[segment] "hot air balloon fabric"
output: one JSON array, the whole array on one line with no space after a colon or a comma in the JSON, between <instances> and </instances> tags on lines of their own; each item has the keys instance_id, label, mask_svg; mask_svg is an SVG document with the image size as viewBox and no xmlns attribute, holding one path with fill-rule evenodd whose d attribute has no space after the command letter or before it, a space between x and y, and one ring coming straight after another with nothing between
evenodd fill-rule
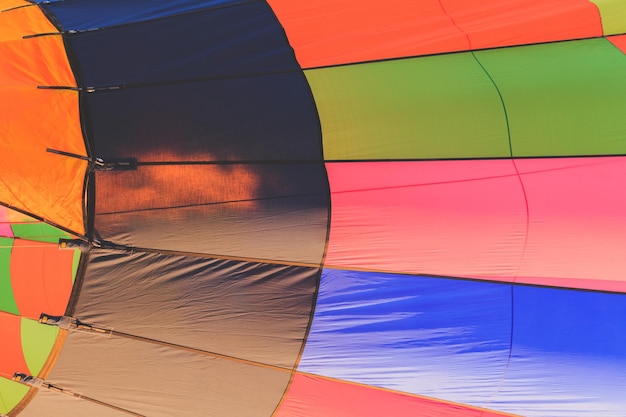
<instances>
[{"instance_id":1,"label":"hot air balloon fabric","mask_svg":"<svg viewBox=\"0 0 626 417\"><path fill-rule=\"evenodd\" d=\"M626 2L619 0L391 0L383 1L195 0L0 0L0 415L27 417L201 417L374 417L623 416L626 405L626 216Z\"/></svg>"}]
</instances>

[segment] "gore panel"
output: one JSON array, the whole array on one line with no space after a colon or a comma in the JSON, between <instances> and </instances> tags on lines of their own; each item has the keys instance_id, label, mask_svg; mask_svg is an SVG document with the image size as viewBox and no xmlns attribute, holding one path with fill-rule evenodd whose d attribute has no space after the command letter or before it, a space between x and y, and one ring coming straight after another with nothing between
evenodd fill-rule
<instances>
[{"instance_id":1,"label":"gore panel","mask_svg":"<svg viewBox=\"0 0 626 417\"><path fill-rule=\"evenodd\" d=\"M614 45L624 53L626 54L626 35L622 35L620 36L614 36L607 38Z\"/></svg>"},{"instance_id":2,"label":"gore panel","mask_svg":"<svg viewBox=\"0 0 626 417\"><path fill-rule=\"evenodd\" d=\"M0 339L3 343L0 343L0 377L11 378L15 372L21 372L29 374L29 370L26 362L22 348L21 331L21 324L22 318L18 316L0 312Z\"/></svg>"},{"instance_id":3,"label":"gore panel","mask_svg":"<svg viewBox=\"0 0 626 417\"><path fill-rule=\"evenodd\" d=\"M22 240L14 240L11 257L11 279L14 297L21 315L37 320L41 313L56 315L64 314L72 289L73 281L73 265L74 251L68 250L59 250L58 245Z\"/></svg>"},{"instance_id":4,"label":"gore panel","mask_svg":"<svg viewBox=\"0 0 626 417\"><path fill-rule=\"evenodd\" d=\"M33 320L22 318L21 323L21 337L23 353L29 370L29 375L39 375L52 352L59 333L59 329L55 327L47 326L41 324Z\"/></svg>"},{"instance_id":5,"label":"gore panel","mask_svg":"<svg viewBox=\"0 0 626 417\"><path fill-rule=\"evenodd\" d=\"M605 39L593 39L515 48L475 52L476 57L485 68L501 93L508 117L513 156L561 156L619 154L626 154L626 122L622 110L626 105L626 56Z\"/></svg>"},{"instance_id":6,"label":"gore panel","mask_svg":"<svg viewBox=\"0 0 626 417\"><path fill-rule=\"evenodd\" d=\"M22 7L0 14L0 96L0 164L2 171L0 182L0 202L44 218L79 233L83 233L82 200L86 162L52 154L46 151L48 147L85 156L85 148L80 127L78 108L78 96L75 91L41 90L37 86L75 86L75 81L67 59L62 39L57 36L22 38L25 36L56 32L56 28L51 24L38 7ZM31 5L25 2L17 2L14 7Z\"/></svg>"},{"instance_id":7,"label":"gore panel","mask_svg":"<svg viewBox=\"0 0 626 417\"><path fill-rule=\"evenodd\" d=\"M86 95L87 115L91 123L95 154L103 159L129 157L135 158L140 162L213 161L321 160L321 135L316 111L306 79L300 72L180 84L128 90L103 94Z\"/></svg>"},{"instance_id":8,"label":"gore panel","mask_svg":"<svg viewBox=\"0 0 626 417\"><path fill-rule=\"evenodd\" d=\"M5 238L0 238L0 311L8 312L14 314L19 314L19 311L15 302L11 279L11 256L13 241L13 239Z\"/></svg>"},{"instance_id":9,"label":"gore panel","mask_svg":"<svg viewBox=\"0 0 626 417\"><path fill-rule=\"evenodd\" d=\"M626 292L626 279L624 275L626 259L618 248L626 247L626 194L618 190L620 181L626 177L626 157L606 157L602 158L523 159L514 161L520 172L529 208L529 218L528 235L523 260L519 268L517 282L521 282L568 287L574 287Z\"/></svg>"},{"instance_id":10,"label":"gore panel","mask_svg":"<svg viewBox=\"0 0 626 417\"><path fill-rule=\"evenodd\" d=\"M358 0L318 0L314 2L296 2L288 0L268 0L284 27L301 65L305 68L446 52L601 36L602 29L598 10L586 0L563 0L556 2L548 2L540 0L482 0L469 2L461 0L430 1L395 0L380 2L365 2Z\"/></svg>"},{"instance_id":11,"label":"gore panel","mask_svg":"<svg viewBox=\"0 0 626 417\"><path fill-rule=\"evenodd\" d=\"M555 1L535 0L481 0L469 2L462 0L442 0L442 5L459 29L466 33L472 50L516 45L553 42L558 41L602 36L602 22L597 8L587 0L559 0Z\"/></svg>"},{"instance_id":12,"label":"gore panel","mask_svg":"<svg viewBox=\"0 0 626 417\"><path fill-rule=\"evenodd\" d=\"M588 0L597 6L601 14L603 30L605 35L620 34L626 32L626 4L620 1L608 0Z\"/></svg>"},{"instance_id":13,"label":"gore panel","mask_svg":"<svg viewBox=\"0 0 626 417\"><path fill-rule=\"evenodd\" d=\"M296 374L287 394L275 417L378 417L383 416L406 417L432 416L443 417L494 417L506 415L494 411L420 397L364 386L308 375Z\"/></svg>"},{"instance_id":14,"label":"gore panel","mask_svg":"<svg viewBox=\"0 0 626 417\"><path fill-rule=\"evenodd\" d=\"M484 407L504 375L509 354L511 327L511 290L509 286L501 284L367 272L324 269L313 323L298 371L312 373L417 394Z\"/></svg>"},{"instance_id":15,"label":"gore panel","mask_svg":"<svg viewBox=\"0 0 626 417\"><path fill-rule=\"evenodd\" d=\"M626 291L626 282L623 277L625 260L615 249L626 245L626 227L622 214L626 208L625 196L615 191L616 179L626 177L626 160L622 157L597 158L521 159L514 160L444 161L389 163L328 163L328 169L332 192L333 214L326 265L335 266L492 279L555 286L615 291Z\"/></svg>"},{"instance_id":16,"label":"gore panel","mask_svg":"<svg viewBox=\"0 0 626 417\"><path fill-rule=\"evenodd\" d=\"M0 413L7 414L25 397L29 389L28 387L20 383L12 381L2 377L0 377ZM39 414L39 416L48 414Z\"/></svg>"},{"instance_id":17,"label":"gore panel","mask_svg":"<svg viewBox=\"0 0 626 417\"><path fill-rule=\"evenodd\" d=\"M291 369L295 365L309 323L319 270L315 268L261 264L153 254L131 254L105 250L94 250L91 254L79 300L73 314L81 320L111 327L118 331L187 347Z\"/></svg>"},{"instance_id":18,"label":"gore panel","mask_svg":"<svg viewBox=\"0 0 626 417\"><path fill-rule=\"evenodd\" d=\"M301 66L305 68L384 59L468 49L467 37L454 24L438 0L417 1L409 0L393 0L382 2L366 2L359 0L318 0L314 2L297 2L289 0L268 0L284 27Z\"/></svg>"},{"instance_id":19,"label":"gore panel","mask_svg":"<svg viewBox=\"0 0 626 417\"><path fill-rule=\"evenodd\" d=\"M134 0L130 2L122 0L91 0L87 1L77 0L64 0L42 6L50 11L65 30L86 30L161 18L173 15L185 13L213 7L222 7L230 4L243 2L241 0L206 0L202 1L194 0Z\"/></svg>"},{"instance_id":20,"label":"gore panel","mask_svg":"<svg viewBox=\"0 0 626 417\"><path fill-rule=\"evenodd\" d=\"M189 165L141 166L135 171L111 172L99 172L96 179L97 187L95 229L100 238L124 245L235 257L255 258L320 264L325 245L328 217L328 187L323 166L315 164L245 164L241 165Z\"/></svg>"},{"instance_id":21,"label":"gore panel","mask_svg":"<svg viewBox=\"0 0 626 417\"><path fill-rule=\"evenodd\" d=\"M85 86L118 86L167 82L187 81L193 79L215 77L228 77L299 69L291 49L287 43L283 32L266 2L253 2L149 21L76 34L66 38L74 52L80 67L79 78Z\"/></svg>"},{"instance_id":22,"label":"gore panel","mask_svg":"<svg viewBox=\"0 0 626 417\"><path fill-rule=\"evenodd\" d=\"M0 237L9 238L14 237L9 220L9 211L6 207L0 206Z\"/></svg>"},{"instance_id":23,"label":"gore panel","mask_svg":"<svg viewBox=\"0 0 626 417\"><path fill-rule=\"evenodd\" d=\"M616 416L623 414L626 388L626 332L623 325L626 320L626 296L619 294L609 294L516 286L514 290L514 330L512 355L505 379L495 398L493 407L514 412L531 417L549 416L560 417L579 416L583 417Z\"/></svg>"},{"instance_id":24,"label":"gore panel","mask_svg":"<svg viewBox=\"0 0 626 417\"><path fill-rule=\"evenodd\" d=\"M510 155L505 114L497 90L471 54L446 55L312 70L305 72L317 104L321 122L326 160L373 159L502 157Z\"/></svg>"},{"instance_id":25,"label":"gore panel","mask_svg":"<svg viewBox=\"0 0 626 417\"><path fill-rule=\"evenodd\" d=\"M211 357L182 350L119 337L71 332L67 339L54 368L47 380L90 398L150 417L187 417L210 416L236 417L243 416L271 416L286 389L291 373L279 370Z\"/></svg>"},{"instance_id":26,"label":"gore panel","mask_svg":"<svg viewBox=\"0 0 626 417\"><path fill-rule=\"evenodd\" d=\"M355 268L452 276L480 275L492 279L507 278L514 274L521 259L525 239L527 216L523 192L512 160L470 160L462 161L382 162L327 163L329 176L333 210L326 265L350 269Z\"/></svg>"},{"instance_id":27,"label":"gore panel","mask_svg":"<svg viewBox=\"0 0 626 417\"><path fill-rule=\"evenodd\" d=\"M40 390L28 403L24 410L19 413L19 417L74 417L129 417L128 413L101 405L84 399L79 399L56 392L44 390Z\"/></svg>"}]
</instances>

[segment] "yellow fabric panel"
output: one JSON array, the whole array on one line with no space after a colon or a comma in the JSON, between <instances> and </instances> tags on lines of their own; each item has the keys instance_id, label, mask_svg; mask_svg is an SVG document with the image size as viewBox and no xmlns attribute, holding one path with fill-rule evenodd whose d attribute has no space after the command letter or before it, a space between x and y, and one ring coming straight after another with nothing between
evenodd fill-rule
<instances>
[{"instance_id":1,"label":"yellow fabric panel","mask_svg":"<svg viewBox=\"0 0 626 417\"><path fill-rule=\"evenodd\" d=\"M0 179L0 202L44 219L80 234L84 234L83 213L83 188L87 165L85 161L46 152L50 148L85 156L86 152L80 123L79 100L77 91L38 89L38 86L77 86L68 61L61 36L53 35L23 39L24 35L54 32L58 31L48 20L38 7L29 6L0 13L0 127L0 165L2 172ZM30 4L23 1L0 1L0 10Z\"/></svg>"},{"instance_id":2,"label":"yellow fabric panel","mask_svg":"<svg viewBox=\"0 0 626 417\"><path fill-rule=\"evenodd\" d=\"M599 10L601 15L603 30L605 36L617 34L621 34L626 32L626 3L622 0L589 0L593 3L595 3Z\"/></svg>"}]
</instances>

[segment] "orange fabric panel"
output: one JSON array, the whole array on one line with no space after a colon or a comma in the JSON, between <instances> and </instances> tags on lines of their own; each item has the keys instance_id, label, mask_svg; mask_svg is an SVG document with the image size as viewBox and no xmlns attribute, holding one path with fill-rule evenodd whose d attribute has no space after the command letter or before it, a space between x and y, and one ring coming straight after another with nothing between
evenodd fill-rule
<instances>
[{"instance_id":1,"label":"orange fabric panel","mask_svg":"<svg viewBox=\"0 0 626 417\"><path fill-rule=\"evenodd\" d=\"M10 89L1 91L3 98L0 102L0 125L4 126L0 134L0 165L2 169L2 176L0 180L0 201L40 217L80 234L84 234L83 213L83 185L87 165L85 161L49 153L46 149L51 148L84 155L85 151L79 119L78 96L74 91Z\"/></svg>"},{"instance_id":2,"label":"orange fabric panel","mask_svg":"<svg viewBox=\"0 0 626 417\"><path fill-rule=\"evenodd\" d=\"M470 49L478 49L572 39L602 36L602 26L599 11L595 5L586 0L501 0L497 1L489 0L442 0L445 9L463 32L468 34L470 41Z\"/></svg>"},{"instance_id":3,"label":"orange fabric panel","mask_svg":"<svg viewBox=\"0 0 626 417\"><path fill-rule=\"evenodd\" d=\"M0 105L0 165L2 172L0 183L0 202L30 213L80 234L84 234L83 211L83 187L87 164L83 161L48 153L47 147L81 155L86 155L80 122L78 95L76 91L58 90L41 90L36 86L77 86L66 55L62 38L56 35L22 39L23 35L56 32L56 28L51 24L38 7L25 7L0 13L0 91L1 96ZM2 2L3 9L29 4L25 2Z\"/></svg>"},{"instance_id":4,"label":"orange fabric panel","mask_svg":"<svg viewBox=\"0 0 626 417\"><path fill-rule=\"evenodd\" d=\"M11 260L11 280L15 300L21 315L34 319L39 319L41 313L56 315L63 315L65 311L72 289L72 266L74 252L61 250L54 244L16 239L13 244Z\"/></svg>"},{"instance_id":5,"label":"orange fabric panel","mask_svg":"<svg viewBox=\"0 0 626 417\"><path fill-rule=\"evenodd\" d=\"M30 373L23 354L21 339L21 317L1 312L0 313L0 377L10 378L17 372Z\"/></svg>"},{"instance_id":6,"label":"orange fabric panel","mask_svg":"<svg viewBox=\"0 0 626 417\"><path fill-rule=\"evenodd\" d=\"M60 36L45 36L43 37L24 39L0 43L0 54L3 58L0 62L0 84L3 89L20 87L32 89L38 86L76 86L76 82L70 67Z\"/></svg>"},{"instance_id":7,"label":"orange fabric panel","mask_svg":"<svg viewBox=\"0 0 626 417\"><path fill-rule=\"evenodd\" d=\"M383 2L367 2L356 0L318 0L314 2L298 2L290 0L268 0L285 30L301 67L306 68L447 52L588 37L603 35L599 12L594 5L585 0L556 0L548 2L544 0L477 0L469 2L465 0L391 0Z\"/></svg>"},{"instance_id":8,"label":"orange fabric panel","mask_svg":"<svg viewBox=\"0 0 626 417\"><path fill-rule=\"evenodd\" d=\"M617 36L613 36L606 38L612 43L619 49L626 54L626 35L621 35Z\"/></svg>"},{"instance_id":9,"label":"orange fabric panel","mask_svg":"<svg viewBox=\"0 0 626 417\"><path fill-rule=\"evenodd\" d=\"M23 0L2 0L0 3L0 11L0 42L4 42L8 40L20 40L22 36L43 33L57 32L57 30L42 13L38 7L20 7L33 4Z\"/></svg>"},{"instance_id":10,"label":"orange fabric panel","mask_svg":"<svg viewBox=\"0 0 626 417\"><path fill-rule=\"evenodd\" d=\"M319 377L297 373L294 378L282 403L274 417L378 417L383 416L406 417L432 416L443 417L493 417L512 416L510 414L467 406L429 398L411 395Z\"/></svg>"},{"instance_id":11,"label":"orange fabric panel","mask_svg":"<svg viewBox=\"0 0 626 417\"><path fill-rule=\"evenodd\" d=\"M337 64L434 53L435 52L464 50L468 48L466 36L453 23L442 8L438 0L390 0L383 2L371 2L359 0L318 0L314 1L268 0L271 6L285 29L290 42L302 67L307 68Z\"/></svg>"}]
</instances>

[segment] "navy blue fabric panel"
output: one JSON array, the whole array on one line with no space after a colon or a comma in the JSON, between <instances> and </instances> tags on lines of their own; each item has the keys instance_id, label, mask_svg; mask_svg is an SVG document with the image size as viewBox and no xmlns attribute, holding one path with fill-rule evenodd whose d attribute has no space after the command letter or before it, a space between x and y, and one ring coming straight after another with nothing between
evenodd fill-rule
<instances>
[{"instance_id":1,"label":"navy blue fabric panel","mask_svg":"<svg viewBox=\"0 0 626 417\"><path fill-rule=\"evenodd\" d=\"M546 416L563 417L575 415L583 417L606 416L619 416L624 414L624 395L626 388L626 295L520 286L514 289L515 318L512 355L505 379L494 400L494 408L532 417Z\"/></svg>"},{"instance_id":2,"label":"navy blue fabric panel","mask_svg":"<svg viewBox=\"0 0 626 417\"><path fill-rule=\"evenodd\" d=\"M169 16L208 8L240 3L247 0L112 0L64 0L53 2L44 6L55 16L64 30L87 30L160 18ZM37 1L43 4L44 1Z\"/></svg>"},{"instance_id":3,"label":"navy blue fabric panel","mask_svg":"<svg viewBox=\"0 0 626 417\"><path fill-rule=\"evenodd\" d=\"M112 86L176 82L217 77L233 77L251 74L299 70L292 49L288 44L283 30L269 6L264 2L253 2L179 15L167 18L125 25L67 36L66 40L74 52L79 83L84 86Z\"/></svg>"},{"instance_id":4,"label":"navy blue fabric panel","mask_svg":"<svg viewBox=\"0 0 626 417\"><path fill-rule=\"evenodd\" d=\"M510 350L511 322L511 289L509 285L380 273L324 269L312 328L298 370L362 383L476 405L485 405L503 378Z\"/></svg>"},{"instance_id":5,"label":"navy blue fabric panel","mask_svg":"<svg viewBox=\"0 0 626 417\"><path fill-rule=\"evenodd\" d=\"M321 161L322 157L320 128L314 104L304 76L299 72L151 87L85 95L87 115L91 123L95 156L106 158L133 157L142 162L163 161L187 161L314 160Z\"/></svg>"}]
</instances>

